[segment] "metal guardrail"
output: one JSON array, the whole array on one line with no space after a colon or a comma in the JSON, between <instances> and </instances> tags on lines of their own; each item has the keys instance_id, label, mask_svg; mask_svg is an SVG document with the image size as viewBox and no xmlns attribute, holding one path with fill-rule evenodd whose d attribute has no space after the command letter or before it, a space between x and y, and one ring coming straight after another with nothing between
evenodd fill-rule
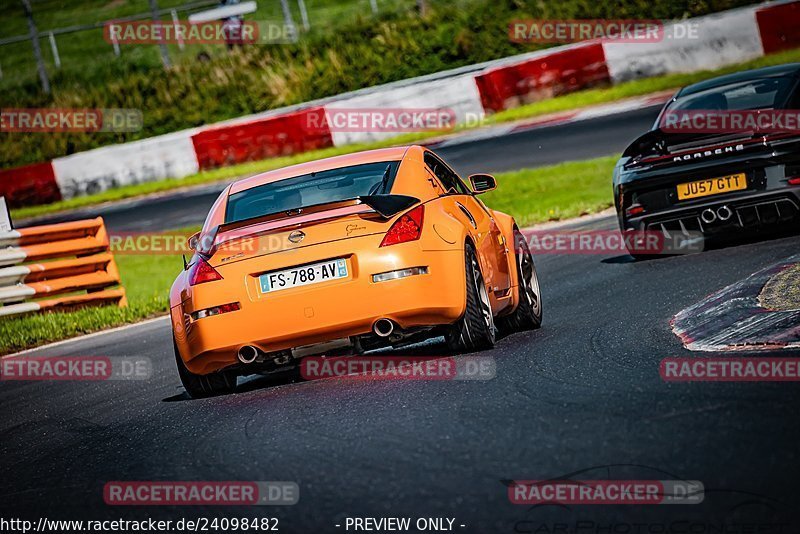
<instances>
[{"instance_id":1,"label":"metal guardrail","mask_svg":"<svg viewBox=\"0 0 800 534\"><path fill-rule=\"evenodd\" d=\"M0 317L36 312L56 310L70 310L88 306L115 304L121 307L128 306L124 287L109 289L120 284L120 275L109 247L109 237L102 217L97 219L26 228L7 232L0 232Z\"/></svg>"}]
</instances>

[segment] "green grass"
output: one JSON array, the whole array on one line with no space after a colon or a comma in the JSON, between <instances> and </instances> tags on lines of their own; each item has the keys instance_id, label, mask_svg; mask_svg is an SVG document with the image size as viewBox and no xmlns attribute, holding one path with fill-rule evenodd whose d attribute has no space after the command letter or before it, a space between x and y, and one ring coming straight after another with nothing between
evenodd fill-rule
<instances>
[{"instance_id":1,"label":"green grass","mask_svg":"<svg viewBox=\"0 0 800 534\"><path fill-rule=\"evenodd\" d=\"M125 309L114 307L92 308L74 312L27 316L0 320L0 355L80 335L139 321L166 313L168 309L168 292L172 282L182 268L181 256L136 256L117 254L116 258L129 299L129 307ZM539 222L564 219L600 211L612 205L611 175L617 156L611 156L591 160L498 174L499 188L482 197L489 206L513 215L521 226L528 226ZM179 232L188 235L197 229L186 229Z\"/></svg>"},{"instance_id":2,"label":"green grass","mask_svg":"<svg viewBox=\"0 0 800 534\"><path fill-rule=\"evenodd\" d=\"M611 180L613 168L619 156L609 156L585 161L563 163L558 165L498 174L498 189L485 194L481 197L488 206L514 216L521 227L543 222L567 219L601 211L613 205Z\"/></svg>"},{"instance_id":3,"label":"green grass","mask_svg":"<svg viewBox=\"0 0 800 534\"><path fill-rule=\"evenodd\" d=\"M40 42L45 65L50 76L56 79L66 77L89 79L105 68L104 63L114 63L119 70L161 69L161 61L158 47L154 45L139 46L122 45L120 57L114 55L112 46L104 40L102 28L58 35L55 37L62 68L57 70L49 40L45 39ZM37 0L32 2L33 16L39 32L112 20L150 12L149 0L74 0L68 3L61 0ZM373 17L367 0L305 0L312 32L321 33L333 31L339 22L356 17ZM0 65L4 74L0 86L24 83L36 83L38 80L30 40L0 47ZM27 23L20 0L0 0L3 16L0 22L0 35L7 37L28 34ZM226 52L225 46L220 44L189 44L181 51L177 45L168 45L171 62L179 65L193 62L199 52L206 52L213 57L224 56ZM282 24L283 17L279 1L257 1L257 12L246 15L246 20ZM413 9L413 0L378 0L379 12L383 14ZM180 8L194 0L158 0L159 9ZM293 19L302 34L301 16L297 2L289 1ZM179 18L184 21L190 12L178 11ZM213 2L203 10L216 7ZM171 20L167 13L161 20Z\"/></svg>"},{"instance_id":4,"label":"green grass","mask_svg":"<svg viewBox=\"0 0 800 534\"><path fill-rule=\"evenodd\" d=\"M169 191L179 188L229 180L290 165L327 157L389 146L417 143L449 132L425 132L404 134L384 141L329 148L295 155L245 163L204 172L184 178L159 181L122 187L92 195L79 197L46 205L26 207L12 210L12 217L18 220L150 194ZM792 62L800 62L800 49L795 49L724 68L685 74L675 74L627 82L613 87L587 90L565 95L504 111L487 118L486 123L493 124L531 118L557 112L572 110L591 105L613 102L621 99L644 95L663 90L676 88L732 72ZM472 129L461 127L458 132Z\"/></svg>"}]
</instances>

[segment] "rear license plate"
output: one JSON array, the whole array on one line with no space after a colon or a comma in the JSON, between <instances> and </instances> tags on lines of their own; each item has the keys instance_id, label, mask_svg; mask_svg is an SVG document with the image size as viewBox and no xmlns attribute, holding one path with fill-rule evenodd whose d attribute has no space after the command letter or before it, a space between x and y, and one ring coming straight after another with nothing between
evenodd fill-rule
<instances>
[{"instance_id":1,"label":"rear license plate","mask_svg":"<svg viewBox=\"0 0 800 534\"><path fill-rule=\"evenodd\" d=\"M747 188L747 183L745 173L739 173L731 175L680 184L677 186L678 200L684 200L720 194L732 191L743 190Z\"/></svg>"},{"instance_id":2,"label":"rear license plate","mask_svg":"<svg viewBox=\"0 0 800 534\"><path fill-rule=\"evenodd\" d=\"M346 260L342 259L337 259L324 262L267 273L260 276L260 286L263 293L273 292L297 287L310 285L327 281L344 278L348 276Z\"/></svg>"}]
</instances>

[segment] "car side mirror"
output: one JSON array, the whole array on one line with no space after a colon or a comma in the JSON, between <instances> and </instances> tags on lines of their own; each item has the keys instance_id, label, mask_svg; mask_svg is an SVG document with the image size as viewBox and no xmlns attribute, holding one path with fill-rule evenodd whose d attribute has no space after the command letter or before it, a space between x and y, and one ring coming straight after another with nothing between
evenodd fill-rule
<instances>
[{"instance_id":1,"label":"car side mirror","mask_svg":"<svg viewBox=\"0 0 800 534\"><path fill-rule=\"evenodd\" d=\"M469 176L470 183L475 194L479 194L496 189L497 185L496 180L492 175L486 174L474 174Z\"/></svg>"}]
</instances>

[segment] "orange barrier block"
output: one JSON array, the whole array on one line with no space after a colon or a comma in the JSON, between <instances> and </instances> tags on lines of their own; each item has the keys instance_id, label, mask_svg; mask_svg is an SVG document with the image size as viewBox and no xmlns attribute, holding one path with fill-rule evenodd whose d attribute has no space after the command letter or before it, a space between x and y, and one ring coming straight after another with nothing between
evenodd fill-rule
<instances>
[{"instance_id":1,"label":"orange barrier block","mask_svg":"<svg viewBox=\"0 0 800 534\"><path fill-rule=\"evenodd\" d=\"M124 288L117 288L119 289L108 290L82 295L64 297L40 301L35 304L39 305L41 311L45 311L58 309L61 311L68 311L88 306L96 306L112 304L117 304L121 307L127 307L127 300Z\"/></svg>"},{"instance_id":2,"label":"orange barrier block","mask_svg":"<svg viewBox=\"0 0 800 534\"><path fill-rule=\"evenodd\" d=\"M0 235L0 243L3 247L0 254L0 279L0 317L40 311L74 309L82 307L113 304L128 306L124 288L107 289L120 284L120 275L109 246L109 237L102 218L97 219L34 227L11 231ZM83 291L87 293L43 300L41 298L74 293Z\"/></svg>"}]
</instances>

